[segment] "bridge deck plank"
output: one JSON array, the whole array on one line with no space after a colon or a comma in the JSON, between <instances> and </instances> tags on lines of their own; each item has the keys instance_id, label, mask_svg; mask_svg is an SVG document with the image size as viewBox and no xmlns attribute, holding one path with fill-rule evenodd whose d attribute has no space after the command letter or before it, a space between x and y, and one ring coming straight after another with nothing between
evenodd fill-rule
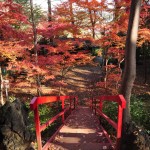
<instances>
[{"instance_id":1,"label":"bridge deck plank","mask_svg":"<svg viewBox=\"0 0 150 150\"><path fill-rule=\"evenodd\" d=\"M109 147L111 147L100 126L99 123L98 117L95 116L92 112L89 107L79 106L78 107L78 108L71 113L73 114L70 115L65 123L65 125L63 126L55 137L49 148L49 150L101 150L106 149L104 150L112 149Z\"/></svg>"}]
</instances>

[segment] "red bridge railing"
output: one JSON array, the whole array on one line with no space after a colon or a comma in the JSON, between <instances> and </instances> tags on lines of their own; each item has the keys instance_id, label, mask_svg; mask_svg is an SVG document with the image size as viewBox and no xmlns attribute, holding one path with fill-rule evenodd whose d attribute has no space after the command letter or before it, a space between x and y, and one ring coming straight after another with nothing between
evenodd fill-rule
<instances>
[{"instance_id":1,"label":"red bridge railing","mask_svg":"<svg viewBox=\"0 0 150 150\"><path fill-rule=\"evenodd\" d=\"M41 132L43 131L50 125L60 117L62 117L62 124L64 124L65 118L65 114L67 111L71 111L73 108L74 110L78 101L78 98L75 96L44 96L42 97L34 97L31 102L30 104L30 108L34 111L34 115L35 123L36 133L38 148L38 150L47 150L49 146L51 141L57 132L50 138L44 146L42 146ZM54 102L61 102L62 111L60 112L55 116L49 120L45 123L41 125L40 120L40 118L38 108L39 105L48 103L52 103ZM69 105L66 106L65 103L67 101L69 101ZM59 130L63 125L58 129L59 132Z\"/></svg>"},{"instance_id":2,"label":"red bridge railing","mask_svg":"<svg viewBox=\"0 0 150 150\"><path fill-rule=\"evenodd\" d=\"M95 112L95 114L97 114L104 118L117 132L116 139L116 144L114 145L105 129L102 127L103 130L108 140L112 146L115 150L119 150L120 148L121 135L122 129L122 122L123 112L123 108L124 110L126 106L126 102L123 96L122 95L119 95L115 96L101 96L93 98L92 99L90 105L90 106ZM111 119L105 114L103 112L103 101L105 101L116 102L118 105L118 112L117 123Z\"/></svg>"}]
</instances>

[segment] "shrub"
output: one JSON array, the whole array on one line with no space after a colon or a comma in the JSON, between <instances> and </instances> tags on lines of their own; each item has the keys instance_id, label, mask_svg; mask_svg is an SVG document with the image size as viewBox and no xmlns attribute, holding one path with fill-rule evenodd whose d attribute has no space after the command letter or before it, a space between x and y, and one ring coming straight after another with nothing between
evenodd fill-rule
<instances>
[{"instance_id":1,"label":"shrub","mask_svg":"<svg viewBox=\"0 0 150 150\"><path fill-rule=\"evenodd\" d=\"M144 94L146 95L135 96L137 95L132 95L131 98L130 109L131 107L131 116L133 121L139 126L143 127L149 135L150 133L150 116L149 118L150 114L149 104L148 102L150 98L150 95ZM117 110L117 104L115 103L110 102L106 102L104 106L103 112L111 118L112 120L116 121L117 119L116 108Z\"/></svg>"},{"instance_id":2,"label":"shrub","mask_svg":"<svg viewBox=\"0 0 150 150\"><path fill-rule=\"evenodd\" d=\"M144 99L142 96L138 96L132 95L131 100L131 114L133 121L135 121L137 125L144 127L149 134L150 134L150 116L149 118L150 114L150 109L147 107L150 107L146 104L148 104L148 99Z\"/></svg>"}]
</instances>

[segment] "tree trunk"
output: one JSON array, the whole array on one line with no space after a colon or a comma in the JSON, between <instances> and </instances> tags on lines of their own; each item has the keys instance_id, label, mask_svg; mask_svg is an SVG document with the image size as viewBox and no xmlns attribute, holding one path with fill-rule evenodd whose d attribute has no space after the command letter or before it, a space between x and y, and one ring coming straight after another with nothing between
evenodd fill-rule
<instances>
[{"instance_id":1,"label":"tree trunk","mask_svg":"<svg viewBox=\"0 0 150 150\"><path fill-rule=\"evenodd\" d=\"M3 92L3 82L2 84L3 80L1 68L0 66L0 105L2 105L3 107L4 103Z\"/></svg>"},{"instance_id":2,"label":"tree trunk","mask_svg":"<svg viewBox=\"0 0 150 150\"><path fill-rule=\"evenodd\" d=\"M51 4L51 0L49 0L47 1L48 5L48 21L52 21L52 13Z\"/></svg>"},{"instance_id":3,"label":"tree trunk","mask_svg":"<svg viewBox=\"0 0 150 150\"><path fill-rule=\"evenodd\" d=\"M147 42L144 46L143 50L144 52L144 84L146 84L147 80L147 55L146 54L148 49L148 45Z\"/></svg>"},{"instance_id":4,"label":"tree trunk","mask_svg":"<svg viewBox=\"0 0 150 150\"><path fill-rule=\"evenodd\" d=\"M73 3L72 0L69 0L70 13L71 17L71 22L73 26L75 24L74 20L73 7L72 8Z\"/></svg>"},{"instance_id":5,"label":"tree trunk","mask_svg":"<svg viewBox=\"0 0 150 150\"><path fill-rule=\"evenodd\" d=\"M122 137L121 146L121 150L133 149L132 147L135 143L134 144L134 139L132 139L132 137L134 130L132 127L133 125L131 118L130 109L130 101L131 93L133 86L134 81L136 76L136 45L138 33L139 20L140 14L141 0L132 0L131 4L129 21L128 28L127 36L126 38L125 57L125 69L123 74L123 78L121 88L121 95L122 93L126 100L126 109L124 110L123 123Z\"/></svg>"},{"instance_id":6,"label":"tree trunk","mask_svg":"<svg viewBox=\"0 0 150 150\"><path fill-rule=\"evenodd\" d=\"M95 38L95 26L96 20L95 22L96 18L96 13L97 12L93 11L94 15L92 15L92 11L90 7L89 6L88 10L90 21L92 29L92 36L94 40ZM87 4L89 3L89 0L86 0Z\"/></svg>"},{"instance_id":7,"label":"tree trunk","mask_svg":"<svg viewBox=\"0 0 150 150\"><path fill-rule=\"evenodd\" d=\"M105 77L104 75L105 88L107 88L107 83L108 71L108 66L107 68L108 64L108 59L106 57L105 64Z\"/></svg>"},{"instance_id":8,"label":"tree trunk","mask_svg":"<svg viewBox=\"0 0 150 150\"><path fill-rule=\"evenodd\" d=\"M38 59L37 44L37 33L36 26L34 18L33 7L33 0L30 0L30 5L31 17L32 21L33 35L34 50L35 56L35 63L37 67L38 65ZM38 72L37 74L36 80L37 88L37 95L40 96L41 94L41 92L40 87L41 87L40 80L40 76Z\"/></svg>"},{"instance_id":9,"label":"tree trunk","mask_svg":"<svg viewBox=\"0 0 150 150\"><path fill-rule=\"evenodd\" d=\"M121 94L123 94L126 100L127 105L125 110L124 113L123 124L129 124L130 120L131 120L130 109L130 102L131 92L136 75L136 45L138 33L139 20L140 14L141 0L132 0L131 4L130 13L128 28L127 36L126 39L125 56L125 70L123 75L123 79L121 87Z\"/></svg>"}]
</instances>

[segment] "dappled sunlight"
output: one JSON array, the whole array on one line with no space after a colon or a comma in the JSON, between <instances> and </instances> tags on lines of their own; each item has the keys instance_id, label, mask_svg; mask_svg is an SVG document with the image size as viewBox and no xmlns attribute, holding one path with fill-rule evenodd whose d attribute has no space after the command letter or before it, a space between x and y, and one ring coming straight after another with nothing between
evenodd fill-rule
<instances>
[{"instance_id":1,"label":"dappled sunlight","mask_svg":"<svg viewBox=\"0 0 150 150\"><path fill-rule=\"evenodd\" d=\"M73 137L69 136L65 137L62 136L64 135L60 136L59 137L60 142L63 143L80 143L81 142L81 138L77 137ZM56 140L57 140L57 139L56 138ZM60 140L60 139L61 139L62 140Z\"/></svg>"},{"instance_id":2,"label":"dappled sunlight","mask_svg":"<svg viewBox=\"0 0 150 150\"><path fill-rule=\"evenodd\" d=\"M108 141L104 134L102 129L100 127L98 118L91 112L90 108L83 106L78 106L78 108L72 112L72 113L67 119L64 126L63 126L55 137L53 141L50 146L50 149L54 148L59 149L59 148L65 150L74 150L81 149L85 150L89 149L90 150L101 149L106 148L106 149L110 147L110 144L108 144Z\"/></svg>"},{"instance_id":3,"label":"dappled sunlight","mask_svg":"<svg viewBox=\"0 0 150 150\"><path fill-rule=\"evenodd\" d=\"M96 133L96 129L94 130L95 129L86 128L88 129L83 128L85 129L81 128L74 128L66 126L65 127L64 125L63 130L64 131L60 130L60 133L82 133L87 134L92 133Z\"/></svg>"}]
</instances>

